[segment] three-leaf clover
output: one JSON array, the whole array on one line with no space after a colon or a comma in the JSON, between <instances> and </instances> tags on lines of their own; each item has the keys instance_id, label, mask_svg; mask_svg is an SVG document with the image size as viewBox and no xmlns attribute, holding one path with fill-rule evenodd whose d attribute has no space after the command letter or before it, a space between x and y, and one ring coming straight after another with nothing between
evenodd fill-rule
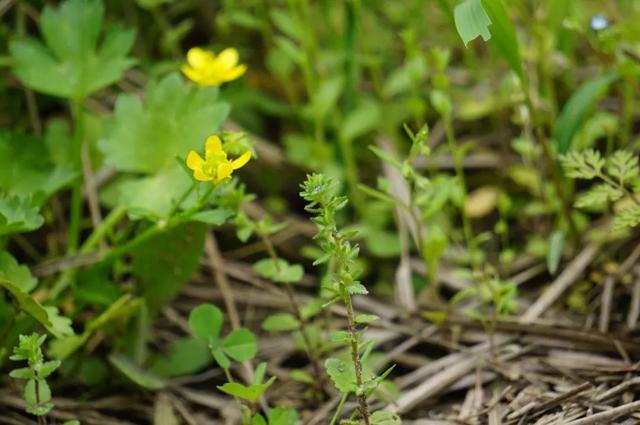
<instances>
[{"instance_id":1,"label":"three-leaf clover","mask_svg":"<svg viewBox=\"0 0 640 425\"><path fill-rule=\"evenodd\" d=\"M231 332L221 339L220 336L223 320L223 314L216 306L209 304L202 304L191 311L189 318L189 326L196 337L208 343L213 357L220 366L225 369L230 368L231 364L229 357L236 361L243 362L251 359L257 354L257 345L255 335L247 329L243 328L238 329Z\"/></svg>"}]
</instances>

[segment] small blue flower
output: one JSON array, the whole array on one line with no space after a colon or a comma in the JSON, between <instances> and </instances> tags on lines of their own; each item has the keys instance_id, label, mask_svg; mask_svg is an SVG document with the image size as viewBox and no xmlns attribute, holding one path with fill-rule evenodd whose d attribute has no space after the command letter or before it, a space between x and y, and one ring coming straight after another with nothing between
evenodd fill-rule
<instances>
[{"instance_id":1,"label":"small blue flower","mask_svg":"<svg viewBox=\"0 0 640 425\"><path fill-rule=\"evenodd\" d=\"M605 29L609 26L609 22L608 21L604 16L600 15L594 15L591 19L591 28L595 31L600 31Z\"/></svg>"}]
</instances>

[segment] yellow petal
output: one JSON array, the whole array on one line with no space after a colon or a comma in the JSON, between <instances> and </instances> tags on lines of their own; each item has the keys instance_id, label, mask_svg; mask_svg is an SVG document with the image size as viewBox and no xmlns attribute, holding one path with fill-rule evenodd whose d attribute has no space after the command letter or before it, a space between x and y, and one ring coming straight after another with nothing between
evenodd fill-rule
<instances>
[{"instance_id":1,"label":"yellow petal","mask_svg":"<svg viewBox=\"0 0 640 425\"><path fill-rule=\"evenodd\" d=\"M212 85L207 83L205 75L199 70L187 65L184 65L180 68L184 75L192 81L200 85Z\"/></svg>"},{"instance_id":2,"label":"yellow petal","mask_svg":"<svg viewBox=\"0 0 640 425\"><path fill-rule=\"evenodd\" d=\"M220 67L222 69L230 69L237 65L239 59L239 55L237 50L233 48L227 48L220 52L216 58L216 62Z\"/></svg>"},{"instance_id":3,"label":"yellow petal","mask_svg":"<svg viewBox=\"0 0 640 425\"><path fill-rule=\"evenodd\" d=\"M234 170L236 170L242 167L250 160L252 155L250 151L247 151L244 153L239 157L231 162L231 165Z\"/></svg>"},{"instance_id":4,"label":"yellow petal","mask_svg":"<svg viewBox=\"0 0 640 425\"><path fill-rule=\"evenodd\" d=\"M198 69L206 66L216 59L215 54L211 52L205 50L198 47L194 47L189 50L187 54L187 62L194 68Z\"/></svg>"},{"instance_id":5,"label":"yellow petal","mask_svg":"<svg viewBox=\"0 0 640 425\"><path fill-rule=\"evenodd\" d=\"M199 170L194 170L194 171L193 175L196 180L205 182L207 181L211 181L214 179L212 175L206 173L201 169L197 169Z\"/></svg>"},{"instance_id":6,"label":"yellow petal","mask_svg":"<svg viewBox=\"0 0 640 425\"><path fill-rule=\"evenodd\" d=\"M233 169L232 164L229 162L223 162L218 165L217 171L216 182L219 182L231 176Z\"/></svg>"},{"instance_id":7,"label":"yellow petal","mask_svg":"<svg viewBox=\"0 0 640 425\"><path fill-rule=\"evenodd\" d=\"M246 72L247 68L245 65L239 65L237 66L232 68L224 73L222 77L223 77L224 81L231 81L236 79L243 75Z\"/></svg>"},{"instance_id":8,"label":"yellow petal","mask_svg":"<svg viewBox=\"0 0 640 425\"><path fill-rule=\"evenodd\" d=\"M197 170L202 170L203 165L205 161L204 160L198 153L192 150L191 150L188 155L186 161L187 166L192 170L196 171Z\"/></svg>"},{"instance_id":9,"label":"yellow petal","mask_svg":"<svg viewBox=\"0 0 640 425\"><path fill-rule=\"evenodd\" d=\"M207 137L205 144L205 154L207 158L214 156L218 156L224 154L222 147L222 142L219 136L215 135Z\"/></svg>"}]
</instances>

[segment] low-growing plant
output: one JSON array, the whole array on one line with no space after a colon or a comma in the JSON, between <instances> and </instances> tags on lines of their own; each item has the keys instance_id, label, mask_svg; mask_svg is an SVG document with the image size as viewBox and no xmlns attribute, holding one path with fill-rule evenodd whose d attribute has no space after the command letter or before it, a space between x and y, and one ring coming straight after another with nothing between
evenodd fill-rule
<instances>
[{"instance_id":1,"label":"low-growing plant","mask_svg":"<svg viewBox=\"0 0 640 425\"><path fill-rule=\"evenodd\" d=\"M39 424L47 424L46 415L55 407L52 401L52 391L46 379L62 364L59 360L45 360L42 348L47 336L35 333L30 335L20 335L18 344L14 349L14 354L9 358L14 361L26 361L28 366L20 368L14 369L8 374L15 379L26 380L24 391L24 399L27 406L26 411L31 414L37 416ZM63 425L79 425L79 421L74 420L63 423Z\"/></svg>"},{"instance_id":2,"label":"low-growing plant","mask_svg":"<svg viewBox=\"0 0 640 425\"><path fill-rule=\"evenodd\" d=\"M338 229L336 214L347 204L347 198L335 194L336 185L334 181L320 174L308 175L302 186L301 196L307 203L305 209L313 214L312 220L318 227L318 233L315 237L324 254L313 263L316 265L327 264L328 274L324 287L328 296L325 308L337 303L342 303L346 309L347 330L337 332L334 336L334 341L344 345L349 352L348 360L333 357L326 360L325 367L335 386L342 394L342 400L331 423L335 423L340 414L345 401L352 393L357 398L359 419L352 418L341 423L352 424L363 423L367 425L383 423L380 418L387 417L388 413L372 412L369 404L368 398L393 369L393 365L377 377L364 375L363 360L370 354L374 341L363 339L367 324L377 320L378 316L367 314L356 314L353 304L353 296L368 294L367 289L357 280L359 272L355 263L360 249L350 241L356 234L352 231L342 231ZM392 420L386 423L400 423L398 418Z\"/></svg>"}]
</instances>

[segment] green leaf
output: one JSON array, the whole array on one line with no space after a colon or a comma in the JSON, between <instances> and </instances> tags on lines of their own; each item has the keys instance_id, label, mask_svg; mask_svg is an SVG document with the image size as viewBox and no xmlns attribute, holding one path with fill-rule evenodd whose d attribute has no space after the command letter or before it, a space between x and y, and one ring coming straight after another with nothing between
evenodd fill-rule
<instances>
[{"instance_id":1,"label":"green leaf","mask_svg":"<svg viewBox=\"0 0 640 425\"><path fill-rule=\"evenodd\" d=\"M71 319L60 315L58 307L51 306L45 306L44 308L47 313L51 326L46 326L48 331L52 334L58 338L74 335L74 331L71 325L72 324Z\"/></svg>"},{"instance_id":2,"label":"green leaf","mask_svg":"<svg viewBox=\"0 0 640 425\"><path fill-rule=\"evenodd\" d=\"M97 330L101 329L110 323L117 320L125 320L135 311L141 306L141 300L132 298L131 294L125 294L110 304L108 308L101 313L96 317L86 323L84 331L81 335L74 335L68 336L54 340L50 345L49 350L52 356L59 360L63 360L82 347L93 334Z\"/></svg>"},{"instance_id":3,"label":"green leaf","mask_svg":"<svg viewBox=\"0 0 640 425\"><path fill-rule=\"evenodd\" d=\"M11 282L3 278L0 278L0 286L4 287L13 297L17 302L20 309L31 316L36 320L49 329L53 326L50 320L49 315L43 306L30 295Z\"/></svg>"},{"instance_id":4,"label":"green leaf","mask_svg":"<svg viewBox=\"0 0 640 425\"><path fill-rule=\"evenodd\" d=\"M590 180L600 175L605 165L605 161L602 157L599 152L592 149L588 149L583 151L571 151L559 157L561 163L568 177L585 179Z\"/></svg>"},{"instance_id":5,"label":"green leaf","mask_svg":"<svg viewBox=\"0 0 640 425\"><path fill-rule=\"evenodd\" d=\"M223 320L223 314L216 306L209 304L201 304L192 310L189 316L188 322L191 329L195 336L201 340L214 345L219 338Z\"/></svg>"},{"instance_id":6,"label":"green leaf","mask_svg":"<svg viewBox=\"0 0 640 425\"><path fill-rule=\"evenodd\" d=\"M292 408L288 408L278 407L270 410L268 414L268 425L295 425L298 420L298 414L296 410Z\"/></svg>"},{"instance_id":7,"label":"green leaf","mask_svg":"<svg viewBox=\"0 0 640 425\"><path fill-rule=\"evenodd\" d=\"M556 124L555 135L555 139L557 151L562 154L566 153L570 148L574 137L591 108L600 97L605 93L608 88L617 78L617 74L611 73L596 78L584 83L581 87L576 90L563 107Z\"/></svg>"},{"instance_id":8,"label":"green leaf","mask_svg":"<svg viewBox=\"0 0 640 425\"><path fill-rule=\"evenodd\" d=\"M344 80L341 76L340 76L322 80L316 91L312 97L310 107L313 113L313 117L321 122L326 118L330 111L334 109L337 103L344 86Z\"/></svg>"},{"instance_id":9,"label":"green leaf","mask_svg":"<svg viewBox=\"0 0 640 425\"><path fill-rule=\"evenodd\" d=\"M255 370L252 382L254 384L260 384L264 378L266 372L267 364L266 362L262 362L257 365L257 366Z\"/></svg>"},{"instance_id":10,"label":"green leaf","mask_svg":"<svg viewBox=\"0 0 640 425\"><path fill-rule=\"evenodd\" d=\"M256 336L249 330L244 328L240 328L230 333L223 339L221 347L225 354L237 361L243 362L253 359L257 352Z\"/></svg>"},{"instance_id":11,"label":"green leaf","mask_svg":"<svg viewBox=\"0 0 640 425\"><path fill-rule=\"evenodd\" d=\"M621 190L613 187L606 183L601 183L595 185L586 192L579 194L574 204L577 208L590 208L594 209L603 208L610 202L614 202L622 198L625 193Z\"/></svg>"},{"instance_id":12,"label":"green leaf","mask_svg":"<svg viewBox=\"0 0 640 425\"><path fill-rule=\"evenodd\" d=\"M190 338L185 338L177 341L171 345L170 350L167 354L157 356L150 366L150 372L163 377L172 377L188 375L199 372L212 363L212 357L207 342L200 339Z\"/></svg>"},{"instance_id":13,"label":"green leaf","mask_svg":"<svg viewBox=\"0 0 640 425\"><path fill-rule=\"evenodd\" d=\"M482 0L482 5L492 23L489 28L492 41L496 48L499 54L505 58L511 67L518 76L521 81L525 81L525 76L517 38L515 29L509 17L505 6L502 0Z\"/></svg>"},{"instance_id":14,"label":"green leaf","mask_svg":"<svg viewBox=\"0 0 640 425\"><path fill-rule=\"evenodd\" d=\"M380 319L379 316L371 314L360 314L355 317L355 322L359 324L367 324L371 323Z\"/></svg>"},{"instance_id":15,"label":"green leaf","mask_svg":"<svg viewBox=\"0 0 640 425\"><path fill-rule=\"evenodd\" d=\"M292 265L283 259L278 259L276 267L276 262L269 258L266 258L255 263L254 266L255 271L261 276L275 282L284 283L294 283L300 281L304 274L304 268L300 265L296 264Z\"/></svg>"},{"instance_id":16,"label":"green leaf","mask_svg":"<svg viewBox=\"0 0 640 425\"><path fill-rule=\"evenodd\" d=\"M187 223L173 228L164 233L159 234L142 243L132 251L132 259L133 273L139 280L144 298L152 309L158 309L173 298L178 292L183 284L187 282L193 273L198 268L203 249L204 241L207 231L207 226L200 223Z\"/></svg>"},{"instance_id":17,"label":"green leaf","mask_svg":"<svg viewBox=\"0 0 640 425\"><path fill-rule=\"evenodd\" d=\"M354 295L364 295L368 294L368 290L361 283L357 282L354 282L346 286L346 290L349 294Z\"/></svg>"},{"instance_id":18,"label":"green leaf","mask_svg":"<svg viewBox=\"0 0 640 425\"><path fill-rule=\"evenodd\" d=\"M454 8L454 16L456 29L465 46L471 41L475 39L480 35L485 42L492 38L489 30L489 25L491 25L491 21L484 9L482 4L482 0L465 0Z\"/></svg>"},{"instance_id":19,"label":"green leaf","mask_svg":"<svg viewBox=\"0 0 640 425\"><path fill-rule=\"evenodd\" d=\"M199 212L190 216L191 220L200 222L205 223L210 225L219 226L223 225L228 219L234 215L234 213L231 209L223 208L218 208L216 209L208 210Z\"/></svg>"},{"instance_id":20,"label":"green leaf","mask_svg":"<svg viewBox=\"0 0 640 425\"><path fill-rule=\"evenodd\" d=\"M293 315L285 313L278 313L280 314L269 315L262 323L262 329L266 331L273 332L284 332L289 331L296 330L300 328L300 323Z\"/></svg>"},{"instance_id":21,"label":"green leaf","mask_svg":"<svg viewBox=\"0 0 640 425\"><path fill-rule=\"evenodd\" d=\"M226 369L230 368L231 364L231 362L227 356L223 352L221 347L217 346L212 346L210 347L211 355L212 355L214 359L221 368Z\"/></svg>"},{"instance_id":22,"label":"green leaf","mask_svg":"<svg viewBox=\"0 0 640 425\"><path fill-rule=\"evenodd\" d=\"M42 364L39 372L39 376L42 378L46 378L58 368L61 364L62 363L58 360L55 360L51 361L47 361Z\"/></svg>"},{"instance_id":23,"label":"green leaf","mask_svg":"<svg viewBox=\"0 0 640 425\"><path fill-rule=\"evenodd\" d=\"M259 414L256 414L253 418L251 425L267 425L267 423L263 416Z\"/></svg>"},{"instance_id":24,"label":"green leaf","mask_svg":"<svg viewBox=\"0 0 640 425\"><path fill-rule=\"evenodd\" d=\"M272 385L276 378L272 377L270 380L263 384L246 386L239 383L226 383L222 386L218 386L218 389L227 394L236 397L246 400L254 405L261 395Z\"/></svg>"},{"instance_id":25,"label":"green leaf","mask_svg":"<svg viewBox=\"0 0 640 425\"><path fill-rule=\"evenodd\" d=\"M330 358L325 361L325 368L332 381L337 389L344 394L351 393L355 393L357 389L355 374L353 364L345 362L336 358Z\"/></svg>"},{"instance_id":26,"label":"green leaf","mask_svg":"<svg viewBox=\"0 0 640 425\"><path fill-rule=\"evenodd\" d=\"M386 411L376 411L371 415L370 419L372 425L401 425L401 421L400 417L396 414L392 412Z\"/></svg>"},{"instance_id":27,"label":"green leaf","mask_svg":"<svg viewBox=\"0 0 640 425\"><path fill-rule=\"evenodd\" d=\"M444 254L448 246L448 239L446 234L439 225L429 226L426 236L423 241L423 245L422 250L424 258L428 268L427 272L429 277L430 282L435 283L437 278L441 258Z\"/></svg>"},{"instance_id":28,"label":"green leaf","mask_svg":"<svg viewBox=\"0 0 640 425\"><path fill-rule=\"evenodd\" d=\"M30 194L41 194L37 198L38 204L43 203L46 198L72 181L75 175L71 169L63 165L56 165L52 160L49 152L42 139L21 133L2 131L0 135L0 192L10 195L25 197Z\"/></svg>"},{"instance_id":29,"label":"green leaf","mask_svg":"<svg viewBox=\"0 0 640 425\"><path fill-rule=\"evenodd\" d=\"M382 115L382 111L380 105L376 102L368 100L361 103L345 118L340 128L340 136L343 140L350 141L371 131L379 125Z\"/></svg>"},{"instance_id":30,"label":"green leaf","mask_svg":"<svg viewBox=\"0 0 640 425\"><path fill-rule=\"evenodd\" d=\"M623 187L628 181L637 177L640 173L640 169L638 163L638 157L632 152L625 150L618 150L608 157L606 168L608 174L615 179Z\"/></svg>"},{"instance_id":31,"label":"green leaf","mask_svg":"<svg viewBox=\"0 0 640 425\"><path fill-rule=\"evenodd\" d=\"M16 196L6 196L0 195L0 235L4 235L9 234L25 232L37 229L42 225L44 221L43 217L39 213L39 208L32 206L32 200L27 197L23 198Z\"/></svg>"},{"instance_id":32,"label":"green leaf","mask_svg":"<svg viewBox=\"0 0 640 425\"><path fill-rule=\"evenodd\" d=\"M613 220L613 227L614 231L619 231L628 228L632 228L638 226L640 223L640 205L634 205L617 212Z\"/></svg>"},{"instance_id":33,"label":"green leaf","mask_svg":"<svg viewBox=\"0 0 640 425\"><path fill-rule=\"evenodd\" d=\"M565 236L564 232L560 231L554 231L549 238L549 249L547 255L547 267L549 271L552 275L556 273L561 259L565 240Z\"/></svg>"},{"instance_id":34,"label":"green leaf","mask_svg":"<svg viewBox=\"0 0 640 425\"><path fill-rule=\"evenodd\" d=\"M150 390L158 390L164 388L166 384L161 378L143 369L127 357L118 353L113 353L108 356L110 363L119 371L130 380L141 387Z\"/></svg>"},{"instance_id":35,"label":"green leaf","mask_svg":"<svg viewBox=\"0 0 640 425\"><path fill-rule=\"evenodd\" d=\"M164 168L174 165L176 156L185 158L190 150L203 151L205 141L207 137L218 132L220 125L227 116L229 109L228 104L218 101L218 90L214 88L200 88L184 82L178 74L172 74L162 79L148 83L145 93L144 103L135 95L120 95L116 101L114 116L105 136L98 144L105 157L106 162L121 171L148 173L154 173Z\"/></svg>"},{"instance_id":36,"label":"green leaf","mask_svg":"<svg viewBox=\"0 0 640 425\"><path fill-rule=\"evenodd\" d=\"M10 371L9 375L11 378L18 379L35 379L36 375L34 371L29 367L25 367L23 368L15 369L11 371Z\"/></svg>"},{"instance_id":37,"label":"green leaf","mask_svg":"<svg viewBox=\"0 0 640 425\"><path fill-rule=\"evenodd\" d=\"M104 37L99 46L98 40L103 19L104 9L101 1L93 0L67 0L57 9L47 5L41 15L39 25L45 44L35 39L14 40L10 44L14 72L23 83L37 91L56 96L79 99L85 98L92 93L121 79L124 72L136 61L126 56L133 44L135 32L114 26Z\"/></svg>"},{"instance_id":38,"label":"green leaf","mask_svg":"<svg viewBox=\"0 0 640 425\"><path fill-rule=\"evenodd\" d=\"M32 291L37 286L37 280L31 273L28 267L20 264L17 261L11 254L5 251L0 251L0 278L11 282L23 292L28 293Z\"/></svg>"},{"instance_id":39,"label":"green leaf","mask_svg":"<svg viewBox=\"0 0 640 425\"><path fill-rule=\"evenodd\" d=\"M180 166L174 166L163 170L152 176L123 182L119 186L119 195L118 202L127 208L129 217L136 219L144 218L153 221L166 220L173 209L174 205L193 183L192 179ZM182 204L183 207L190 207L195 201L195 195Z\"/></svg>"}]
</instances>

